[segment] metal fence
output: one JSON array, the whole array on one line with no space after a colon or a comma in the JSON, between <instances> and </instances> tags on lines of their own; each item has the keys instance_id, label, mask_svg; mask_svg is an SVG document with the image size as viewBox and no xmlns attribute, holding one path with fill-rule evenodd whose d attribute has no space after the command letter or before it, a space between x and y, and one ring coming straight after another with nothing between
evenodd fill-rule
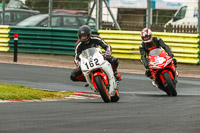
<instances>
[{"instance_id":1,"label":"metal fence","mask_svg":"<svg viewBox=\"0 0 200 133\"><path fill-rule=\"evenodd\" d=\"M119 0L110 0L110 9L112 10L119 25L122 30L136 31L140 30L145 27L149 27L150 28L154 31L164 32L185 33L197 33L198 31L198 12L199 12L198 8L199 0L189 0L191 1L186 0L182 0L182 2L169 0L164 1L160 0L160 2L155 0L148 0L144 1L136 0L137 1L131 0L127 1L127 3L123 2ZM109 16L109 13L105 10L103 10L102 15L103 17L103 24L102 29L116 29L112 20ZM106 9L104 4L103 9ZM95 16L95 14L92 15Z\"/></svg>"},{"instance_id":2,"label":"metal fence","mask_svg":"<svg viewBox=\"0 0 200 133\"><path fill-rule=\"evenodd\" d=\"M179 0L175 1L169 0L158 0L160 1L154 0L41 0L24 0L29 8L30 9L38 10L42 13L47 13L51 16L52 13L52 11L56 11L57 8L61 11L91 16L96 19L97 29L113 29L117 30L118 29L132 31L140 31L143 27L148 27L152 29L152 31L166 32L189 33L197 33L199 19L198 14L199 10L198 9L199 0ZM51 17L50 16L49 22L50 27L51 25ZM172 25L167 27L167 23ZM3 0L1 1L7 1Z\"/></svg>"}]
</instances>

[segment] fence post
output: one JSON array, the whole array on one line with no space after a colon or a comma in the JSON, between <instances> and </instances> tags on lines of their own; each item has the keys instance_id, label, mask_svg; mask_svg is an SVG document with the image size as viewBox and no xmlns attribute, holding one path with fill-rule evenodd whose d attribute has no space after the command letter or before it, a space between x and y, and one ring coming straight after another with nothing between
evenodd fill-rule
<instances>
[{"instance_id":1,"label":"fence post","mask_svg":"<svg viewBox=\"0 0 200 133\"><path fill-rule=\"evenodd\" d=\"M17 58L18 48L18 34L14 34L14 62L17 62Z\"/></svg>"},{"instance_id":2,"label":"fence post","mask_svg":"<svg viewBox=\"0 0 200 133\"><path fill-rule=\"evenodd\" d=\"M5 21L5 0L2 0L2 19L1 24L4 25Z\"/></svg>"},{"instance_id":3,"label":"fence post","mask_svg":"<svg viewBox=\"0 0 200 133\"><path fill-rule=\"evenodd\" d=\"M200 34L200 0L198 0L198 34Z\"/></svg>"},{"instance_id":4,"label":"fence post","mask_svg":"<svg viewBox=\"0 0 200 133\"><path fill-rule=\"evenodd\" d=\"M49 14L48 23L48 27L51 27L52 25L52 6L53 0L49 0Z\"/></svg>"},{"instance_id":5,"label":"fence post","mask_svg":"<svg viewBox=\"0 0 200 133\"><path fill-rule=\"evenodd\" d=\"M146 15L147 13L146 20L146 28L151 28L151 26L152 22L151 24L152 18L152 13L151 0L147 0L147 4Z\"/></svg>"}]
</instances>

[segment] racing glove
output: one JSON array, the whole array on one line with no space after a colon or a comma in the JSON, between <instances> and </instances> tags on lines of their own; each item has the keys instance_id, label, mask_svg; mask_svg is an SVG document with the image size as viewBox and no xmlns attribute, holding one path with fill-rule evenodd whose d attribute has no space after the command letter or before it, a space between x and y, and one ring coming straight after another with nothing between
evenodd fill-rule
<instances>
[{"instance_id":1,"label":"racing glove","mask_svg":"<svg viewBox=\"0 0 200 133\"><path fill-rule=\"evenodd\" d=\"M172 58L174 57L174 54L173 55L172 53L168 55Z\"/></svg>"},{"instance_id":2,"label":"racing glove","mask_svg":"<svg viewBox=\"0 0 200 133\"><path fill-rule=\"evenodd\" d=\"M105 53L105 57L108 58L106 57L111 57L111 51L107 50Z\"/></svg>"}]
</instances>

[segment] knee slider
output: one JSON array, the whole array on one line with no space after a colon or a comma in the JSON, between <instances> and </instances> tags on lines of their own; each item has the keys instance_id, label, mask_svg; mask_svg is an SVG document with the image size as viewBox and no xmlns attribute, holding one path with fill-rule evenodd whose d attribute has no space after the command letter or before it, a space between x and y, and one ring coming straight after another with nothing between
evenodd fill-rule
<instances>
[{"instance_id":1,"label":"knee slider","mask_svg":"<svg viewBox=\"0 0 200 133\"><path fill-rule=\"evenodd\" d=\"M70 77L70 78L72 81L76 81L76 77L73 73Z\"/></svg>"}]
</instances>

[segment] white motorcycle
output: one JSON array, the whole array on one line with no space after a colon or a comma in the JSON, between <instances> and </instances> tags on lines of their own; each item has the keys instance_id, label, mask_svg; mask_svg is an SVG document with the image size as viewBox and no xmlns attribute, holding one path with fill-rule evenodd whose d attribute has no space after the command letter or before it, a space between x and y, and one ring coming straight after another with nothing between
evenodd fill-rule
<instances>
[{"instance_id":1,"label":"white motorcycle","mask_svg":"<svg viewBox=\"0 0 200 133\"><path fill-rule=\"evenodd\" d=\"M79 57L80 57L80 66L84 76L87 82L91 89L95 91L95 92L99 92L101 96L105 103L114 102L116 102L120 99L119 94L117 86L118 86L117 80L115 79L112 67L110 63L106 60L105 60L100 48L90 48L83 51L82 52Z\"/></svg>"}]
</instances>

